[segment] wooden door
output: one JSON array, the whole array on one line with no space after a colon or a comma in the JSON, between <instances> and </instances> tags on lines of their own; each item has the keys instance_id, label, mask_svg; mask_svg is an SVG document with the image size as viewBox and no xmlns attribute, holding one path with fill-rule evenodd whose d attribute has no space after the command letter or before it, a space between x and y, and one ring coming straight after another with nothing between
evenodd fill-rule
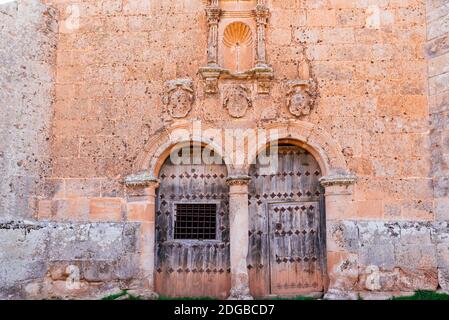
<instances>
[{"instance_id":1,"label":"wooden door","mask_svg":"<svg viewBox=\"0 0 449 320\"><path fill-rule=\"evenodd\" d=\"M325 271L325 244L323 191L319 183L321 172L318 163L310 153L296 146L279 146L278 155L278 166L277 171L267 175L258 162L251 167L250 174L252 179L249 190L250 238L248 264L251 291L254 296L260 297L271 294L286 295L298 295L323 291L323 278Z\"/></svg>"},{"instance_id":2,"label":"wooden door","mask_svg":"<svg viewBox=\"0 0 449 320\"><path fill-rule=\"evenodd\" d=\"M203 163L199 164L174 164L168 159L162 168L159 177L161 181L157 196L156 225L156 271L155 282L156 290L161 296L176 297L212 297L225 298L229 295L230 285L230 253L229 238L228 187L225 180L227 176L226 166L218 164L207 165ZM208 222L209 232L215 228L215 238L211 234L199 233L197 228L204 224L204 219L212 217L201 216L204 210L212 208L216 213L216 219ZM198 216L195 221L184 221L180 223L180 206L184 211L197 210ZM190 232L195 232L192 239L187 236Z\"/></svg>"},{"instance_id":3,"label":"wooden door","mask_svg":"<svg viewBox=\"0 0 449 320\"><path fill-rule=\"evenodd\" d=\"M289 295L319 292L323 290L323 282L322 277L323 273L320 260L321 256L320 221L319 202L293 202L289 203L277 203L268 205L269 225L270 251L270 276L271 293L278 295Z\"/></svg>"}]
</instances>

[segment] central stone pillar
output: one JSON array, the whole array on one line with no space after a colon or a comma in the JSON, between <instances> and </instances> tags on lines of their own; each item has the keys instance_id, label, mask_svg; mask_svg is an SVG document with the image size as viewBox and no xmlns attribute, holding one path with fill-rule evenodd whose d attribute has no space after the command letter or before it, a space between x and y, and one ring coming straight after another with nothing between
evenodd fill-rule
<instances>
[{"instance_id":1,"label":"central stone pillar","mask_svg":"<svg viewBox=\"0 0 449 320\"><path fill-rule=\"evenodd\" d=\"M231 289L230 300L248 300L252 299L249 288L249 279L247 267L247 259L249 244L249 234L248 236L249 224L248 193L248 188L251 178L248 176L234 176L228 178L227 182L230 187L229 196L230 228L230 247L231 279Z\"/></svg>"}]
</instances>

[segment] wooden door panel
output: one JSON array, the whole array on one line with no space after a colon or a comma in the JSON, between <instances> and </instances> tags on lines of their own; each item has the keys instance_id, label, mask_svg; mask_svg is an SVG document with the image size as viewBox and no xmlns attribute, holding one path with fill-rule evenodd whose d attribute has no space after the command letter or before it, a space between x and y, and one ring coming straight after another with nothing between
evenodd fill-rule
<instances>
[{"instance_id":1,"label":"wooden door panel","mask_svg":"<svg viewBox=\"0 0 449 320\"><path fill-rule=\"evenodd\" d=\"M272 204L269 206L270 228L270 247L271 257L270 261L271 277L271 293L285 295L303 292L317 292L322 291L323 287L322 282L322 271L320 261L321 252L318 239L320 233L319 226L319 209L318 202L291 202L293 203Z\"/></svg>"},{"instance_id":2,"label":"wooden door panel","mask_svg":"<svg viewBox=\"0 0 449 320\"><path fill-rule=\"evenodd\" d=\"M280 146L278 150L279 154L277 171L269 175L264 174L259 163L250 167L250 175L252 179L249 189L250 235L250 243L248 261L251 293L255 296L259 297L271 294L285 295L318 292L323 290L324 256L324 245L322 207L319 200L323 198L323 191L319 183L321 172L317 162L310 153L298 147L290 146ZM280 223L285 233L275 237L275 223ZM276 264L276 254L282 258L282 262ZM303 230L316 230L309 234ZM293 205L292 210L288 212L287 208ZM312 204L314 209L308 209ZM280 208L285 208L281 214Z\"/></svg>"},{"instance_id":3,"label":"wooden door panel","mask_svg":"<svg viewBox=\"0 0 449 320\"><path fill-rule=\"evenodd\" d=\"M178 297L204 297L209 296L221 298L225 298L229 295L230 285L229 223L228 204L228 187L225 180L227 176L226 167L222 165L208 165L202 164L182 165L174 165L168 159L161 170L160 177L161 183L157 194L156 227L156 269L155 284L156 290L161 296ZM217 240L174 240L174 209L177 203L213 203L217 205Z\"/></svg>"}]
</instances>

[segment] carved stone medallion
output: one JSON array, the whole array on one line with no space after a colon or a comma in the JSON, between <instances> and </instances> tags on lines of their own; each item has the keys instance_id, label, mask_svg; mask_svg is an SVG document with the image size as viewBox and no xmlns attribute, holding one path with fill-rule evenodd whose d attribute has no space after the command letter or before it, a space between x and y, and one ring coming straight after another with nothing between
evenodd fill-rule
<instances>
[{"instance_id":1,"label":"carved stone medallion","mask_svg":"<svg viewBox=\"0 0 449 320\"><path fill-rule=\"evenodd\" d=\"M251 92L250 89L242 85L233 85L228 87L224 94L223 103L223 107L228 110L230 115L235 118L239 118L243 117L246 113L247 109L252 106Z\"/></svg>"},{"instance_id":2,"label":"carved stone medallion","mask_svg":"<svg viewBox=\"0 0 449 320\"><path fill-rule=\"evenodd\" d=\"M313 81L309 80L295 80L288 82L289 90L287 96L287 105L290 112L297 117L302 116L309 115L314 105L316 97L315 88Z\"/></svg>"},{"instance_id":3,"label":"carved stone medallion","mask_svg":"<svg viewBox=\"0 0 449 320\"><path fill-rule=\"evenodd\" d=\"M189 79L175 79L177 80L166 81L166 92L164 98L164 102L167 107L169 113L171 117L176 118L182 118L186 117L191 110L195 98L194 95L193 82Z\"/></svg>"}]
</instances>

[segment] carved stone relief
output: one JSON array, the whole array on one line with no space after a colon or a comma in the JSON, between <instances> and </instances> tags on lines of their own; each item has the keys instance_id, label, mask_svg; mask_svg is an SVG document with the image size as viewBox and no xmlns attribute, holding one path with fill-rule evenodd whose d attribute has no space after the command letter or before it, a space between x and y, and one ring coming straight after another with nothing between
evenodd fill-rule
<instances>
[{"instance_id":1,"label":"carved stone relief","mask_svg":"<svg viewBox=\"0 0 449 320\"><path fill-rule=\"evenodd\" d=\"M205 81L205 93L213 94L218 92L219 79L257 80L257 93L262 94L268 94L271 87L270 82L274 75L272 67L267 63L266 54L266 38L265 34L270 12L263 0L246 1L230 0L223 1L213 0L207 1L206 14L208 26L208 66L201 67L199 71Z\"/></svg>"},{"instance_id":2,"label":"carved stone relief","mask_svg":"<svg viewBox=\"0 0 449 320\"><path fill-rule=\"evenodd\" d=\"M252 106L251 90L243 85L233 85L228 87L225 92L223 98L223 107L228 110L230 115L235 118L239 118L243 117L246 113L247 109Z\"/></svg>"},{"instance_id":3,"label":"carved stone relief","mask_svg":"<svg viewBox=\"0 0 449 320\"><path fill-rule=\"evenodd\" d=\"M292 80L287 83L289 90L287 94L287 105L290 113L298 117L302 116L309 115L315 103L316 97L316 86L313 80Z\"/></svg>"},{"instance_id":4,"label":"carved stone relief","mask_svg":"<svg viewBox=\"0 0 449 320\"><path fill-rule=\"evenodd\" d=\"M193 82L189 79L177 79L175 80L171 80L166 82L166 90L164 98L164 103L167 107L169 113L171 117L176 118L183 118L187 116L191 110L195 98L194 95Z\"/></svg>"}]
</instances>

